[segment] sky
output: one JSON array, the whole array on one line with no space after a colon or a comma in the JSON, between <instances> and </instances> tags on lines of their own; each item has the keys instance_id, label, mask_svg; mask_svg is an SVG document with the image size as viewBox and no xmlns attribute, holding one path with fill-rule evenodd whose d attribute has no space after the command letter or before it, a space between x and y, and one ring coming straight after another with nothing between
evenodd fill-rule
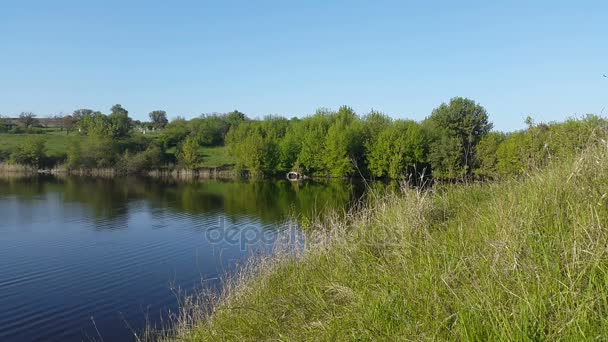
<instances>
[{"instance_id":1,"label":"sky","mask_svg":"<svg viewBox=\"0 0 608 342\"><path fill-rule=\"evenodd\" d=\"M41 116L70 112L79 108L90 108L107 113L114 103L124 106L133 118L143 120L151 110L164 109L170 117L181 116L189 118L205 113L239 110L254 118L274 113L288 117L310 115L318 108L336 109L341 105L349 105L362 115L374 109L396 118L423 120L437 106L455 96L469 97L485 107L497 130L509 131L524 128L524 118L529 115L539 123L592 113L605 115L608 100L608 65L608 1L379 1L256 0L240 1L103 1L57 0L52 1L0 0L0 116L15 116L26 110Z\"/></svg>"}]
</instances>

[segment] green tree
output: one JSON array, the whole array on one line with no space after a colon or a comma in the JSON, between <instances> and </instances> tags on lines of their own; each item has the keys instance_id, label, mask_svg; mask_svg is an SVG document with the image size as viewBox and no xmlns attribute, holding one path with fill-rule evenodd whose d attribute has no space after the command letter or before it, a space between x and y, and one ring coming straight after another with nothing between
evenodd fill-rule
<instances>
[{"instance_id":1,"label":"green tree","mask_svg":"<svg viewBox=\"0 0 608 342\"><path fill-rule=\"evenodd\" d=\"M230 152L237 160L237 169L247 169L255 176L261 176L276 173L280 164L280 152L278 146L279 137L275 135L278 131L273 122L273 117L267 117L267 123L261 122L250 121L231 128L226 138L228 148Z\"/></svg>"},{"instance_id":2,"label":"green tree","mask_svg":"<svg viewBox=\"0 0 608 342\"><path fill-rule=\"evenodd\" d=\"M449 178L463 176L471 176L477 160L475 156L476 147L479 142L491 129L492 125L489 121L487 112L483 107L472 100L460 97L451 98L448 104L442 103L438 108L434 109L430 116L424 121L431 138L431 142L429 158L436 176Z\"/></svg>"},{"instance_id":3,"label":"green tree","mask_svg":"<svg viewBox=\"0 0 608 342\"><path fill-rule=\"evenodd\" d=\"M247 116L243 113L237 110L232 111L232 112L225 114L225 119L227 123L228 123L230 127L234 126L238 126L241 123L247 120Z\"/></svg>"},{"instance_id":4,"label":"green tree","mask_svg":"<svg viewBox=\"0 0 608 342\"><path fill-rule=\"evenodd\" d=\"M177 146L187 137L190 132L188 122L183 119L179 118L170 122L161 132L159 138L162 144L165 149L169 149Z\"/></svg>"},{"instance_id":5,"label":"green tree","mask_svg":"<svg viewBox=\"0 0 608 342\"><path fill-rule=\"evenodd\" d=\"M515 176L524 172L527 168L527 163L530 140L530 135L526 132L518 132L507 135L506 139L500 144L496 151L496 167L497 173L502 177Z\"/></svg>"},{"instance_id":6,"label":"green tree","mask_svg":"<svg viewBox=\"0 0 608 342\"><path fill-rule=\"evenodd\" d=\"M426 155L426 140L423 131L419 124L413 121L409 121L397 120L394 124L380 133L376 141L373 143L368 151L368 163L370 172L375 176L382 177L398 178L411 175L422 171Z\"/></svg>"},{"instance_id":7,"label":"green tree","mask_svg":"<svg viewBox=\"0 0 608 342\"><path fill-rule=\"evenodd\" d=\"M149 113L149 116L152 123L153 127L160 129L164 128L167 125L168 121L166 112L162 110L156 110Z\"/></svg>"},{"instance_id":8,"label":"green tree","mask_svg":"<svg viewBox=\"0 0 608 342\"><path fill-rule=\"evenodd\" d=\"M363 148L363 131L361 123L357 115L350 107L342 106L336 114L334 121L328 130L325 140L323 153L322 153L324 165L328 174L333 177L343 177L352 175L356 171L355 166L359 165L362 160Z\"/></svg>"},{"instance_id":9,"label":"green tree","mask_svg":"<svg viewBox=\"0 0 608 342\"><path fill-rule=\"evenodd\" d=\"M11 156L11 161L17 164L28 165L36 167L40 167L45 157L45 149L46 139L42 137L36 136L28 136L22 144L18 146Z\"/></svg>"},{"instance_id":10,"label":"green tree","mask_svg":"<svg viewBox=\"0 0 608 342\"><path fill-rule=\"evenodd\" d=\"M99 112L92 112L82 116L78 119L78 123L77 125L81 133L87 135L102 136L106 137L111 135L110 129L110 125L109 120L107 116Z\"/></svg>"},{"instance_id":11,"label":"green tree","mask_svg":"<svg viewBox=\"0 0 608 342\"><path fill-rule=\"evenodd\" d=\"M196 169L202 160L199 150L200 149L200 145L196 137L192 136L188 136L181 144L178 149L177 158L179 162L189 169Z\"/></svg>"},{"instance_id":12,"label":"green tree","mask_svg":"<svg viewBox=\"0 0 608 342\"><path fill-rule=\"evenodd\" d=\"M128 115L128 111L119 104L115 104L111 109L111 114L107 116L108 122L108 130L110 135L114 138L119 139L127 137L130 133L132 126L132 122Z\"/></svg>"},{"instance_id":13,"label":"green tree","mask_svg":"<svg viewBox=\"0 0 608 342\"><path fill-rule=\"evenodd\" d=\"M189 126L192 134L196 135L202 145L209 146L219 146L224 144L225 137L230 127L229 123L225 119L224 117L216 114L204 115L199 118L191 120Z\"/></svg>"},{"instance_id":14,"label":"green tree","mask_svg":"<svg viewBox=\"0 0 608 342\"><path fill-rule=\"evenodd\" d=\"M83 140L74 138L70 142L66 150L67 157L66 161L68 168L73 169L81 168L85 169L100 168L107 168L115 166L117 150L116 143L111 137L107 136L94 134L88 136Z\"/></svg>"},{"instance_id":15,"label":"green tree","mask_svg":"<svg viewBox=\"0 0 608 342\"><path fill-rule=\"evenodd\" d=\"M505 134L500 132L490 132L481 139L477 147L477 167L475 174L484 178L496 178L499 174L497 167L498 161L497 151L505 139Z\"/></svg>"}]
</instances>

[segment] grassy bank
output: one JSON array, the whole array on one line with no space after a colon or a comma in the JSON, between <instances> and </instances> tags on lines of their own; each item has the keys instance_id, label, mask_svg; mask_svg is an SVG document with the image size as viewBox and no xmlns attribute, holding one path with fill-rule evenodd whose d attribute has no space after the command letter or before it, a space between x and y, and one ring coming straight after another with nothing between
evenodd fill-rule
<instances>
[{"instance_id":1,"label":"grassy bank","mask_svg":"<svg viewBox=\"0 0 608 342\"><path fill-rule=\"evenodd\" d=\"M28 138L37 137L43 137L45 140L46 154L51 157L60 158L65 155L70 138L78 137L74 134L68 135L64 132L58 131L48 131L48 133L40 134L12 134L0 133L0 155L4 154L8 156L16 149L23 144Z\"/></svg>"},{"instance_id":2,"label":"grassy bank","mask_svg":"<svg viewBox=\"0 0 608 342\"><path fill-rule=\"evenodd\" d=\"M178 179L211 178L236 179L241 177L243 173L237 173L234 167L234 161L225 146L198 146L198 162L189 169L177 161L175 147L164 151L157 147L141 151L143 142L153 141L159 137L151 136L148 141L142 134L120 142L92 142L74 132L70 135L62 131L48 129L36 134L0 134L0 174L14 175L20 173L25 175L36 174L39 169L46 173L61 175L71 175L101 177L111 177L136 174L157 177L180 178ZM128 152L130 148L134 148L136 152Z\"/></svg>"},{"instance_id":3,"label":"grassy bank","mask_svg":"<svg viewBox=\"0 0 608 342\"><path fill-rule=\"evenodd\" d=\"M328 220L317 227L318 237L301 256L278 258L241 274L240 280L229 284L229 288L208 317L197 305L186 306L174 333L181 339L192 341L223 340L374 340L378 339L523 340L570 340L608 338L608 148L603 141L572 160L561 162L531 176L498 184L436 187L432 192L407 191L399 195L380 196L346 220Z\"/></svg>"}]
</instances>

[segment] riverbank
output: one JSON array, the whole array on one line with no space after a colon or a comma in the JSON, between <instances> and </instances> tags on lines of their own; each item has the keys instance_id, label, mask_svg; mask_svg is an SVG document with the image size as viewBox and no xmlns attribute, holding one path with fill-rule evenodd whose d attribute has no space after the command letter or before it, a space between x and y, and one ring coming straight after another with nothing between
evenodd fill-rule
<instances>
[{"instance_id":1,"label":"riverbank","mask_svg":"<svg viewBox=\"0 0 608 342\"><path fill-rule=\"evenodd\" d=\"M398 195L377 196L357 212L339 220L326 219L311 230L315 232L302 255L278 257L247 269L228 286L209 314L205 312L202 298L188 301L170 334L178 340L200 341L215 340L336 340L353 339L528 340L569 340L606 338L608 326L608 148L602 140L578 156L522 178L493 184L461 185L443 185L426 192L407 190Z\"/></svg>"},{"instance_id":2,"label":"riverbank","mask_svg":"<svg viewBox=\"0 0 608 342\"><path fill-rule=\"evenodd\" d=\"M116 168L95 168L87 169L81 168L75 169L71 169L61 165L50 169L39 169L29 166L16 164L0 163L0 177L9 177L22 176L27 177L41 174L52 175L59 177L68 176L73 176L103 178L110 178L126 176L135 176ZM249 178L249 174L245 172L238 173L231 167L225 168L216 167L212 168L202 168L194 170L179 168L172 168L144 171L134 175L153 178L165 178L189 180L194 179L220 179L233 180Z\"/></svg>"}]
</instances>

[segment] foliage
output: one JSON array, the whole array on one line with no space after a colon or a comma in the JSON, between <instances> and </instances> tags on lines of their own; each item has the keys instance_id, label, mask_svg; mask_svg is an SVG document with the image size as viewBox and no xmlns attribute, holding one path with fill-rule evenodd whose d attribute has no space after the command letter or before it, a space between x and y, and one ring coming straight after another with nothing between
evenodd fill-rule
<instances>
[{"instance_id":1,"label":"foliage","mask_svg":"<svg viewBox=\"0 0 608 342\"><path fill-rule=\"evenodd\" d=\"M377 177L383 177L398 178L422 171L426 153L426 143L424 135L419 124L413 121L406 121L398 120L379 133L378 137L368 148L368 159L369 169L372 174Z\"/></svg>"},{"instance_id":2,"label":"foliage","mask_svg":"<svg viewBox=\"0 0 608 342\"><path fill-rule=\"evenodd\" d=\"M266 123L256 122L245 122L232 128L228 133L226 139L228 148L230 152L237 160L237 169L242 169L247 168L253 175L257 176L275 173L280 163L280 151L277 142L283 132L279 129L275 129L275 125L280 124L279 121L269 117Z\"/></svg>"},{"instance_id":3,"label":"foliage","mask_svg":"<svg viewBox=\"0 0 608 342\"><path fill-rule=\"evenodd\" d=\"M196 137L192 136L188 136L184 141L179 147L177 155L177 159L181 164L190 169L196 169L201 161L201 157L199 151L200 145Z\"/></svg>"},{"instance_id":4,"label":"foliage","mask_svg":"<svg viewBox=\"0 0 608 342\"><path fill-rule=\"evenodd\" d=\"M45 157L45 146L46 140L42 137L35 136L27 137L23 144L19 145L16 150L12 153L11 158L11 162L15 164L27 165L29 166L40 167Z\"/></svg>"},{"instance_id":5,"label":"foliage","mask_svg":"<svg viewBox=\"0 0 608 342\"><path fill-rule=\"evenodd\" d=\"M108 132L112 138L119 139L123 138L128 137L133 125L131 120L128 115L128 111L121 106L122 105L116 104L111 109L111 114L107 116Z\"/></svg>"},{"instance_id":6,"label":"foliage","mask_svg":"<svg viewBox=\"0 0 608 342\"><path fill-rule=\"evenodd\" d=\"M485 178L496 178L499 174L497 167L499 158L498 155L498 150L506 138L504 133L498 132L490 132L481 139L477 147L477 168L475 171L476 175Z\"/></svg>"},{"instance_id":7,"label":"foliage","mask_svg":"<svg viewBox=\"0 0 608 342\"><path fill-rule=\"evenodd\" d=\"M443 103L435 109L425 121L431 139L429 160L433 168L433 172L440 177L453 178L465 176L471 176L475 167L476 157L476 147L479 142L491 129L492 125L489 121L486 110L480 105L469 99L459 97L455 97L447 104Z\"/></svg>"},{"instance_id":8,"label":"foliage","mask_svg":"<svg viewBox=\"0 0 608 342\"><path fill-rule=\"evenodd\" d=\"M114 166L116 158L115 147L114 141L108 136L92 135L83 140L79 140L75 139L68 145L66 162L68 167L73 169L80 168L84 169L101 168L108 168Z\"/></svg>"},{"instance_id":9,"label":"foliage","mask_svg":"<svg viewBox=\"0 0 608 342\"><path fill-rule=\"evenodd\" d=\"M355 112L350 107L342 106L335 115L335 120L329 128L325 140L323 154L322 152L324 166L330 176L337 177L343 177L352 175L356 171L355 168L362 160L363 152L362 126Z\"/></svg>"},{"instance_id":10,"label":"foliage","mask_svg":"<svg viewBox=\"0 0 608 342\"><path fill-rule=\"evenodd\" d=\"M122 154L117 163L119 171L126 174L136 174L151 170L160 169L163 157L161 148L156 145L149 145L144 151L132 153L127 150Z\"/></svg>"},{"instance_id":11,"label":"foliage","mask_svg":"<svg viewBox=\"0 0 608 342\"><path fill-rule=\"evenodd\" d=\"M168 121L166 112L162 110L156 110L149 113L149 117L152 123L153 127L160 129L164 128L167 125Z\"/></svg>"},{"instance_id":12,"label":"foliage","mask_svg":"<svg viewBox=\"0 0 608 342\"><path fill-rule=\"evenodd\" d=\"M430 116L420 123L408 120L394 120L380 112L372 111L361 117L349 106L342 106L336 111L320 109L310 116L288 119L278 116L267 116L262 119L250 119L240 111L208 114L189 120L178 117L165 125L167 115L162 111L152 111L149 116L157 123L143 123L131 120L126 109L119 105L113 106L109 115L89 109L78 109L70 116L60 117L62 128L77 127L80 134L72 146L67 146L67 138L59 139L58 130L49 136L47 128L35 128L13 127L8 133L37 133L47 135L49 151L55 161L63 161L66 149L70 150L68 164L77 167L115 166L127 170L140 168L122 167L128 157L135 157L153 145L159 146L163 163L172 164L178 162L184 167L195 168L232 166L258 176L280 175L293 170L315 177L367 177L394 178L431 176L440 180L496 179L517 176L546 167L580 152L594 132L606 126L606 119L592 115L570 119L560 123L535 123L531 117L526 119L527 129L511 133L491 132L492 125L484 108L473 100L456 97L434 109ZM10 154L24 141L16 136L10 138L0 137L0 151ZM143 135L132 129L135 123L138 127L165 126L162 130ZM87 156L89 145L91 146L94 156ZM214 152L210 159L205 150ZM105 146L95 143L104 140Z\"/></svg>"},{"instance_id":13,"label":"foliage","mask_svg":"<svg viewBox=\"0 0 608 342\"><path fill-rule=\"evenodd\" d=\"M608 205L605 193L608 186L608 151L605 143L600 143L574 158L567 158L541 172L517 180L479 185L446 185L429 192L406 191L402 194L375 194L367 205L344 220L322 219L301 254L280 254L271 261L263 260L241 273L237 280L229 284L211 314L199 316L196 307L185 307L182 323L174 333L176 340L201 341L247 340L379 340L538 341L602 339L608 330L608 266L605 261L605 249L608 244ZM207 319L194 321L187 317L202 317Z\"/></svg>"}]
</instances>

